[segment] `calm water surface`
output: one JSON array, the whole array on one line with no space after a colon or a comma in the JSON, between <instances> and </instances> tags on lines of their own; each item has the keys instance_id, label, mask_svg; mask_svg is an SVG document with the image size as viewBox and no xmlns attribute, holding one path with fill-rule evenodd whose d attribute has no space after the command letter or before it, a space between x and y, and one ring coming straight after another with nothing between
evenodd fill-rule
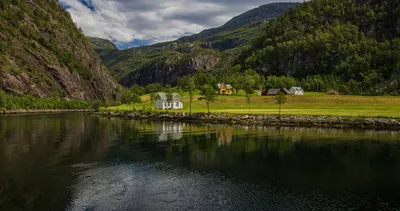
<instances>
[{"instance_id":1,"label":"calm water surface","mask_svg":"<svg viewBox=\"0 0 400 211\"><path fill-rule=\"evenodd\" d=\"M156 123L88 116L80 114L0 116L0 210L225 210L400 210L400 132L395 132L292 128L263 128L233 127L221 125L194 125L179 123Z\"/></svg>"}]
</instances>

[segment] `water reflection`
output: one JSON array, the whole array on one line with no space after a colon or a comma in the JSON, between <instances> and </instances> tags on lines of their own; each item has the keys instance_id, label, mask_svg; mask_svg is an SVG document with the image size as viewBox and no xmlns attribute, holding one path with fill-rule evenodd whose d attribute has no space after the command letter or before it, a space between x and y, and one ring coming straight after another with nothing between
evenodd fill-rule
<instances>
[{"instance_id":1,"label":"water reflection","mask_svg":"<svg viewBox=\"0 0 400 211\"><path fill-rule=\"evenodd\" d=\"M380 210L400 208L397 194L400 190L400 131L360 131L331 129L299 128L234 127L223 125L202 125L164 122L158 123L104 118L78 114L52 115L0 116L0 210L197 210L337 210L360 209Z\"/></svg>"},{"instance_id":2,"label":"water reflection","mask_svg":"<svg viewBox=\"0 0 400 211\"><path fill-rule=\"evenodd\" d=\"M160 142L164 142L170 140L178 140L182 138L183 136L182 132L184 125L183 123L173 122L163 122L159 124L157 124L156 128L156 132L158 136L158 141Z\"/></svg>"}]
</instances>

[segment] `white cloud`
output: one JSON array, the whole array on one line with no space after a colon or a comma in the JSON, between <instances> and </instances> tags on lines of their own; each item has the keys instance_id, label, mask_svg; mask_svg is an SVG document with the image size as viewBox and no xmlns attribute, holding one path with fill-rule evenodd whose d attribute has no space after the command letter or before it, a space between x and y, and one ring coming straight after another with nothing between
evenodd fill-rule
<instances>
[{"instance_id":1,"label":"white cloud","mask_svg":"<svg viewBox=\"0 0 400 211\"><path fill-rule=\"evenodd\" d=\"M151 43L163 41L169 41L188 34L197 33L205 29L222 25L231 18L259 5L271 3L271 0L234 0L230 1L226 0L168 0L170 1L159 0L86 0L87 4L94 8L94 10L90 9L81 2L83 0L60 0L61 3L68 6L68 10L74 20L87 36L90 36L113 40L117 42L131 42L134 40L150 40ZM282 3L286 0L280 0Z\"/></svg>"}]
</instances>

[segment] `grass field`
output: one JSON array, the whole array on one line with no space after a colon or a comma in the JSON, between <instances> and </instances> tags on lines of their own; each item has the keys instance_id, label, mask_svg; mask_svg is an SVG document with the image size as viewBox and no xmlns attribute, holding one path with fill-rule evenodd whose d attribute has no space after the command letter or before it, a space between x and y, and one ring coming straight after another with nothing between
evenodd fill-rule
<instances>
[{"instance_id":1,"label":"grass field","mask_svg":"<svg viewBox=\"0 0 400 211\"><path fill-rule=\"evenodd\" d=\"M400 97L382 96L337 96L327 95L323 93L308 93L303 96L288 96L287 103L282 106L282 114L299 115L312 115L335 116L354 116L377 117L400 117ZM211 112L221 112L241 114L255 113L260 114L278 114L278 106L275 102L275 97L262 97L256 96L252 97L251 104L247 104L245 97L241 96L218 96L217 100L209 105ZM207 112L205 100L201 100L200 96L196 96L192 106L194 112ZM155 108L155 103L151 104L149 96L142 96L142 103L135 105L137 109L148 108ZM116 107L110 107L105 110L117 111L123 111L132 110L133 105L123 105ZM189 112L189 99L186 94L182 94L184 105L184 109L177 112Z\"/></svg>"}]
</instances>

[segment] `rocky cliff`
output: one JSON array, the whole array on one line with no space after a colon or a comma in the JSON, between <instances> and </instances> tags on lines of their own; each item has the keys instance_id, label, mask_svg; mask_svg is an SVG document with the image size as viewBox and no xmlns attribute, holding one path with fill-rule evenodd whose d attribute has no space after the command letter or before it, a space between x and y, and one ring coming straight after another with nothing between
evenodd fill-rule
<instances>
[{"instance_id":1,"label":"rocky cliff","mask_svg":"<svg viewBox=\"0 0 400 211\"><path fill-rule=\"evenodd\" d=\"M184 58L181 56L176 56L177 62L172 58L165 57L161 58L156 61L150 62L124 77L120 81L121 85L129 87L135 84L144 85L142 86L152 83L159 83L163 85L168 84L175 84L177 78L185 75L194 73L201 70L208 70L216 66L220 60L222 58L212 52L207 53L205 52L199 52L201 53Z\"/></svg>"},{"instance_id":2,"label":"rocky cliff","mask_svg":"<svg viewBox=\"0 0 400 211\"><path fill-rule=\"evenodd\" d=\"M106 99L111 100L115 99L118 85L105 68L88 40L76 27L67 11L63 9L56 0L25 0L15 1L1 0L0 5L0 88L10 94L27 94L39 97L61 97L70 99L93 100L98 99L102 100Z\"/></svg>"}]
</instances>

